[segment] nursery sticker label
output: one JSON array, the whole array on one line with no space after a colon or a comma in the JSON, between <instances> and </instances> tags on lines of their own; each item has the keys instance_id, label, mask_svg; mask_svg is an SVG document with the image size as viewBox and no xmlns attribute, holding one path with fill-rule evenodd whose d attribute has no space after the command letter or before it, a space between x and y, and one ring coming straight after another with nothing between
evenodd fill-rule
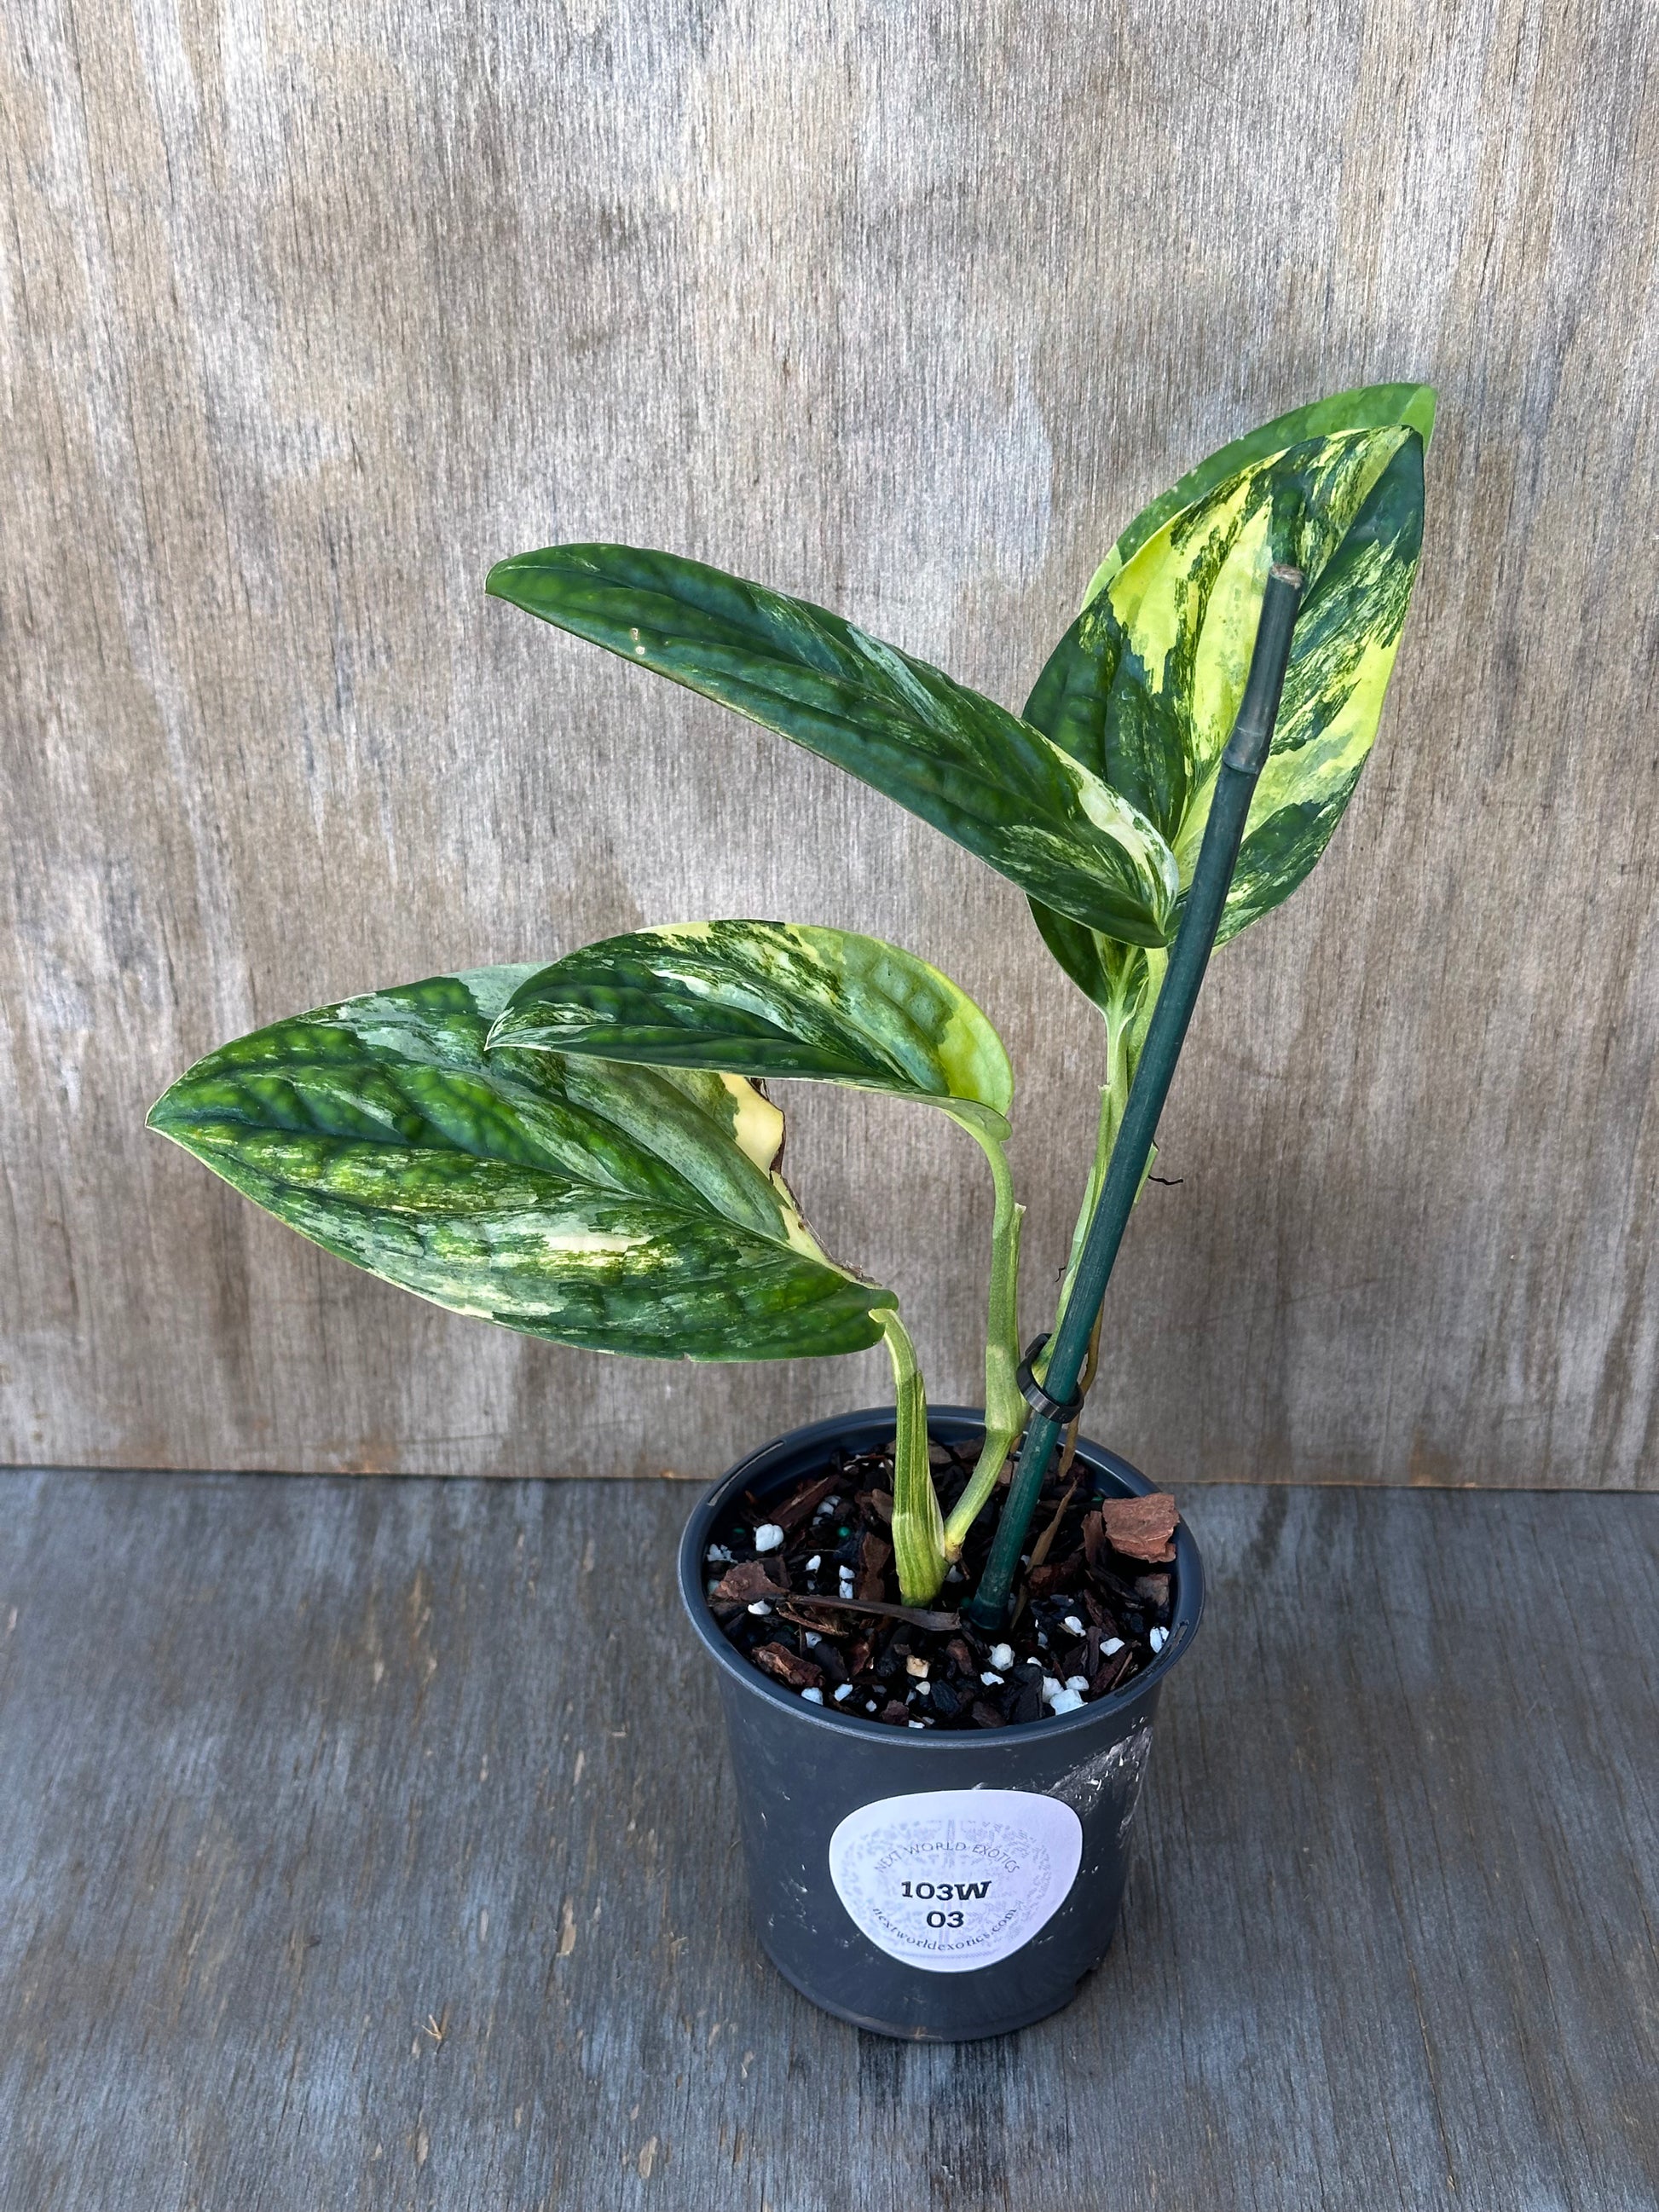
<instances>
[{"instance_id":1,"label":"nursery sticker label","mask_svg":"<svg viewBox=\"0 0 1659 2212\"><path fill-rule=\"evenodd\" d=\"M1082 1827L1072 1807L1048 1796L1023 1791L986 1790L926 1792L890 1797L864 1805L842 1820L830 1841L829 1864L836 1890L850 1917L872 1943L891 1957L935 1972L964 1972L994 1963L1020 1948L1045 1924L1068 1895L1081 1862Z\"/></svg>"}]
</instances>

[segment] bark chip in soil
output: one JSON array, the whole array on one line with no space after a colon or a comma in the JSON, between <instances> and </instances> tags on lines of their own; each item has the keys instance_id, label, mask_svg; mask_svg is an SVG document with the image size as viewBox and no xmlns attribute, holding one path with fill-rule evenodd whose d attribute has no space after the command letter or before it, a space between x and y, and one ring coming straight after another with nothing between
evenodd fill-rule
<instances>
[{"instance_id":1,"label":"bark chip in soil","mask_svg":"<svg viewBox=\"0 0 1659 2212\"><path fill-rule=\"evenodd\" d=\"M999 1636L983 1636L957 1609L981 1571L994 1527L993 1512L981 1514L959 1566L926 1608L903 1606L891 1562L892 1447L871 1452L836 1452L779 1504L744 1497L710 1541L704 1588L708 1604L732 1648L779 1684L869 1725L960 1730L1025 1725L1113 1694L1152 1662L1170 1632L1176 1504L1166 1492L1126 1498L1091 1494L1080 1462L1065 1485L1050 1480L1033 1522L1044 1534L1024 1565L1013 1621ZM942 1506L947 1516L973 1468L974 1448L933 1443L931 1456Z\"/></svg>"}]
</instances>

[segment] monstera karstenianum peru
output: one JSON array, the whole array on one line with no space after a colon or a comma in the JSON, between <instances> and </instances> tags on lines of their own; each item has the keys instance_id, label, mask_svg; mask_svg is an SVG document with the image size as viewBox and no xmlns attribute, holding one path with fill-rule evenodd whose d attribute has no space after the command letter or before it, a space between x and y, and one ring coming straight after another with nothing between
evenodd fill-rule
<instances>
[{"instance_id":1,"label":"monstera karstenianum peru","mask_svg":"<svg viewBox=\"0 0 1659 2212\"><path fill-rule=\"evenodd\" d=\"M854 933L769 921L719 921L635 932L534 966L481 969L377 992L259 1030L200 1060L158 1101L149 1121L270 1212L340 1257L447 1308L570 1345L648 1357L749 1360L842 1353L886 1342L897 1383L895 1556L908 1602L931 1598L991 1493L1024 1416L1016 1372L1020 1215L1006 1156L1013 1085L1006 1054L985 1014L939 970L890 943ZM963 845L1025 891L1046 945L1107 1022L1101 1129L1079 1226L1086 1226L1192 878L1220 758L1239 705L1269 567L1287 563L1306 580L1281 705L1220 927L1224 939L1273 909L1304 879L1332 836L1373 742L1419 558L1431 392L1392 384L1343 394L1281 417L1214 454L1139 515L1114 545L1019 716L826 610L672 555L608 544L562 545L505 561L489 572L489 592L725 704L848 770ZM972 1136L991 1166L994 1218L986 1352L987 1444L967 1492L945 1523L928 1473L925 1395L896 1294L829 1255L777 1171L783 1118L760 1086L773 1075L815 1079L929 1103Z\"/></svg>"}]
</instances>

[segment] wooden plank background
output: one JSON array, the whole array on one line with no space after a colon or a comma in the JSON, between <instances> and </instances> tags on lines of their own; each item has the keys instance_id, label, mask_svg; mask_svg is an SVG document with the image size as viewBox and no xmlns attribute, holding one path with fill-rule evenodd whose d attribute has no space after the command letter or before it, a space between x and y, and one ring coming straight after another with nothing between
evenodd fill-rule
<instances>
[{"instance_id":1,"label":"wooden plank background","mask_svg":"<svg viewBox=\"0 0 1659 2212\"><path fill-rule=\"evenodd\" d=\"M541 956L642 922L731 912L858 925L914 945L984 998L1021 1070L1030 1322L1041 1323L1088 1152L1094 1018L1047 961L1012 889L881 800L735 720L483 600L490 559L556 538L610 535L691 553L818 599L1016 703L1121 521L1205 450L1275 410L1363 379L1425 375L1442 387L1426 564L1380 752L1318 880L1219 963L1166 1123L1164 1163L1120 1272L1096 1427L1162 1477L1619 1486L1654 1482L1656 1203L1655 256L1659 19L1638 0L1389 0L1317 11L1253 0L980 5L359 0L46 0L3 10L0 518L6 859L0 929L0 1456L20 1462L471 1472L712 1472L745 1440L882 1390L881 1368L627 1369L456 1321L354 1275L262 1218L139 1125L163 1083L207 1048L262 1019L434 969ZM971 1146L902 1105L804 1100L791 1161L828 1240L905 1291L938 1397L972 1395L988 1191Z\"/></svg>"},{"instance_id":2,"label":"wooden plank background","mask_svg":"<svg viewBox=\"0 0 1659 2212\"><path fill-rule=\"evenodd\" d=\"M1652 2212L1659 2201L1659 1854L1651 1624L1659 1599L1659 1498L1227 1487L1185 1500L1211 1589L1204 1627L1160 1704L1118 1937L1070 2008L1018 2035L952 2047L887 2043L813 2010L769 1968L752 1936L714 1679L679 1613L672 1564L688 1500L680 1486L69 1474L0 1475L0 2212Z\"/></svg>"}]
</instances>

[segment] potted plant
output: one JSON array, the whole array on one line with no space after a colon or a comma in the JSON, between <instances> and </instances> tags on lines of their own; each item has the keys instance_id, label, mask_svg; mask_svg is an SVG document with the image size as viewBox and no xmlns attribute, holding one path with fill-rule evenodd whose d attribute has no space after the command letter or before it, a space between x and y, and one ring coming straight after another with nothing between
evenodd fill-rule
<instances>
[{"instance_id":1,"label":"potted plant","mask_svg":"<svg viewBox=\"0 0 1659 2212\"><path fill-rule=\"evenodd\" d=\"M1199 1554L1171 1500L1077 1428L1100 1350L1101 1301L1211 949L1285 900L1331 837L1373 741L1419 557L1430 391L1395 384L1356 390L1283 416L1212 456L1136 518L1114 546L1019 717L824 611L675 556L611 545L561 546L500 563L489 591L781 732L888 793L1020 885L1048 951L1104 1021L1100 1124L1051 1336L1019 1348L1020 1215L1006 1158L1014 1082L1003 1046L981 1011L937 969L874 937L772 921L693 922L615 937L546 963L431 977L277 1023L212 1052L167 1091L149 1121L264 1208L340 1257L450 1309L568 1344L649 1357L752 1360L889 1348L896 1404L801 1429L745 1458L692 1512L679 1559L685 1607L720 1674L759 1930L775 1963L814 2001L872 2028L951 2039L1012 2028L1061 2004L1110 1941L1158 1694L1194 1633L1202 1599ZM994 1188L982 1409L929 1409L898 1295L823 1249L778 1170L784 1121L763 1087L769 1076L814 1079L930 1102L982 1153Z\"/></svg>"}]
</instances>

